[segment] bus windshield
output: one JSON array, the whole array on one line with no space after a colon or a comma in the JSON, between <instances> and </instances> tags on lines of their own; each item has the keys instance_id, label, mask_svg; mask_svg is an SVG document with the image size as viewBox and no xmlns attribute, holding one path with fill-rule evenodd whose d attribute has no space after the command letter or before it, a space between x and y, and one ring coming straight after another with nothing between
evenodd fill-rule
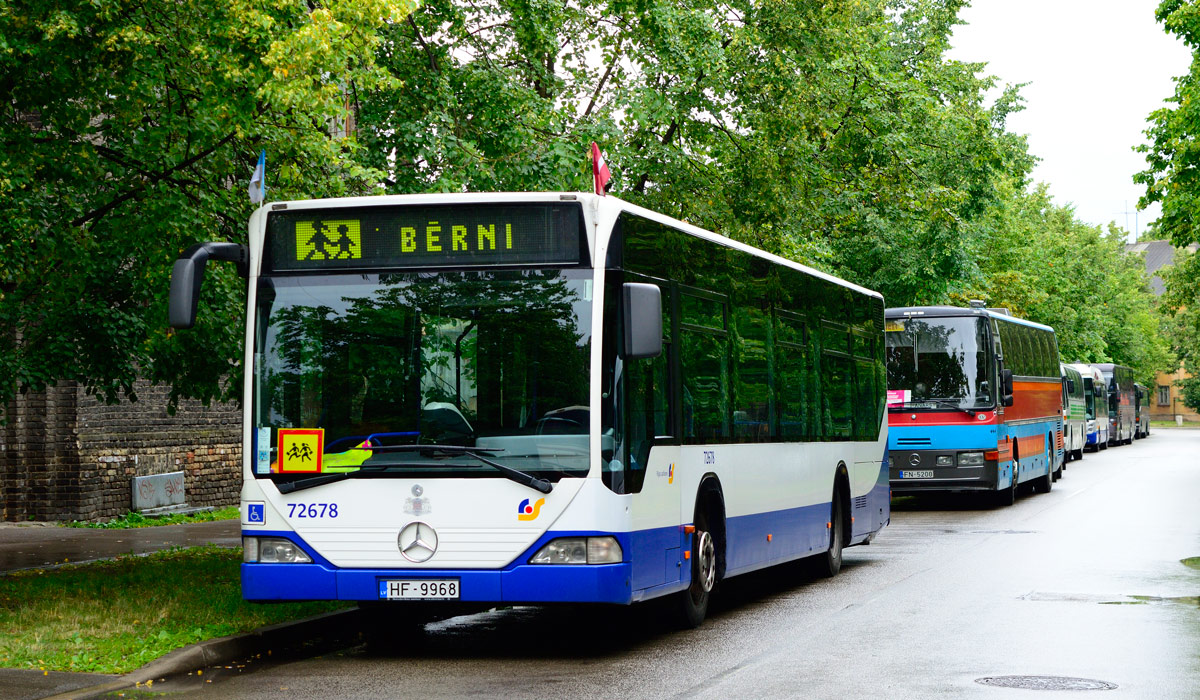
<instances>
[{"instance_id":1,"label":"bus windshield","mask_svg":"<svg viewBox=\"0 0 1200 700\"><path fill-rule=\"evenodd\" d=\"M1089 420L1095 420L1095 394L1093 384L1093 379L1085 376L1084 381L1086 404L1086 418Z\"/></svg>"},{"instance_id":2,"label":"bus windshield","mask_svg":"<svg viewBox=\"0 0 1200 700\"><path fill-rule=\"evenodd\" d=\"M497 463L544 478L586 475L588 467L589 385L592 281L589 269L514 271L424 272L271 276L259 280L255 342L254 403L257 477L294 478L293 460L280 460L281 433L322 430L321 472L379 471L371 476L502 476L466 450L418 450L415 445L465 446ZM313 446L306 443L301 457L315 457Z\"/></svg>"},{"instance_id":3,"label":"bus windshield","mask_svg":"<svg viewBox=\"0 0 1200 700\"><path fill-rule=\"evenodd\" d=\"M993 381L994 367L984 319L975 317L945 317L941 318L920 318L888 319L885 328L888 398L889 407L896 409L937 409L956 408L970 410L987 408L994 404Z\"/></svg>"}]
</instances>

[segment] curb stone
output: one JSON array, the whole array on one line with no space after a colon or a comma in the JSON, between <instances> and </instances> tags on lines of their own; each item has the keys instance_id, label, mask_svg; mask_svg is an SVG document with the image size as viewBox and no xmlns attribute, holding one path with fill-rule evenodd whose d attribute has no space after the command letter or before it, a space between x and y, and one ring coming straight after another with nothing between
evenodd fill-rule
<instances>
[{"instance_id":1,"label":"curb stone","mask_svg":"<svg viewBox=\"0 0 1200 700\"><path fill-rule=\"evenodd\" d=\"M356 638L362 627L361 610L352 608L323 614L299 620L262 627L246 633L207 640L174 650L144 666L107 683L49 696L41 700L89 700L116 691L127 689L150 680L158 680L272 651L290 652L292 657L318 653Z\"/></svg>"}]
</instances>

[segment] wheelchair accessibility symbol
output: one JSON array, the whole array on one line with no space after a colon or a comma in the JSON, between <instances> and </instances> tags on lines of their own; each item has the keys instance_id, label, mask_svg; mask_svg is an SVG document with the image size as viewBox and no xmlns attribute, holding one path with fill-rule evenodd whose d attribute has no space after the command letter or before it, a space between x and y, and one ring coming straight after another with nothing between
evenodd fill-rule
<instances>
[{"instance_id":1,"label":"wheelchair accessibility symbol","mask_svg":"<svg viewBox=\"0 0 1200 700\"><path fill-rule=\"evenodd\" d=\"M247 503L247 524L251 524L260 525L265 524L265 504L261 502L256 503Z\"/></svg>"}]
</instances>

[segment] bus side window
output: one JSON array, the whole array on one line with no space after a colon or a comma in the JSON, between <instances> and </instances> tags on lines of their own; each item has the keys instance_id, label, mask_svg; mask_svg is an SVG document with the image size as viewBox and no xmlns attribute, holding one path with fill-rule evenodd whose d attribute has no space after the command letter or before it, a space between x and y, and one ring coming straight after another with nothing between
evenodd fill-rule
<instances>
[{"instance_id":1,"label":"bus side window","mask_svg":"<svg viewBox=\"0 0 1200 700\"><path fill-rule=\"evenodd\" d=\"M730 436L729 386L730 382L728 336L726 329L726 305L714 299L683 293L681 297L681 325L679 347L682 376L684 436L691 443L719 442Z\"/></svg>"},{"instance_id":2,"label":"bus side window","mask_svg":"<svg viewBox=\"0 0 1200 700\"><path fill-rule=\"evenodd\" d=\"M822 351L821 356L821 376L822 424L824 437L846 439L854 436L854 418L853 411L854 369L852 357L848 351L851 346L848 329L840 324L822 320L821 327Z\"/></svg>"},{"instance_id":3,"label":"bus side window","mask_svg":"<svg viewBox=\"0 0 1200 700\"><path fill-rule=\"evenodd\" d=\"M775 381L778 424L777 435L784 440L797 440L810 438L810 428L805 409L813 398L808 386L808 349L803 317L781 310L776 310L776 370Z\"/></svg>"},{"instance_id":4,"label":"bus side window","mask_svg":"<svg viewBox=\"0 0 1200 700\"><path fill-rule=\"evenodd\" d=\"M773 416L774 403L771 390L771 382L773 363L770 350L772 337L771 319L769 313L756 306L745 306L737 309L735 315L737 336L734 346L735 353L732 366L736 375L733 420L734 439L739 442L760 442L769 439L773 433Z\"/></svg>"}]
</instances>

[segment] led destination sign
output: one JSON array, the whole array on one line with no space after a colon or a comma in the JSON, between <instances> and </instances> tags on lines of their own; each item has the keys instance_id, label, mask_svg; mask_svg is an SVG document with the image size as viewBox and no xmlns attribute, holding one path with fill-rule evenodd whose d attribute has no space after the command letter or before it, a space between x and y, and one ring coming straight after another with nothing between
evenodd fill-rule
<instances>
[{"instance_id":1,"label":"led destination sign","mask_svg":"<svg viewBox=\"0 0 1200 700\"><path fill-rule=\"evenodd\" d=\"M573 264L581 260L580 206L574 203L533 203L493 205L388 206L271 212L267 225L266 260L270 272L324 269Z\"/></svg>"}]
</instances>

